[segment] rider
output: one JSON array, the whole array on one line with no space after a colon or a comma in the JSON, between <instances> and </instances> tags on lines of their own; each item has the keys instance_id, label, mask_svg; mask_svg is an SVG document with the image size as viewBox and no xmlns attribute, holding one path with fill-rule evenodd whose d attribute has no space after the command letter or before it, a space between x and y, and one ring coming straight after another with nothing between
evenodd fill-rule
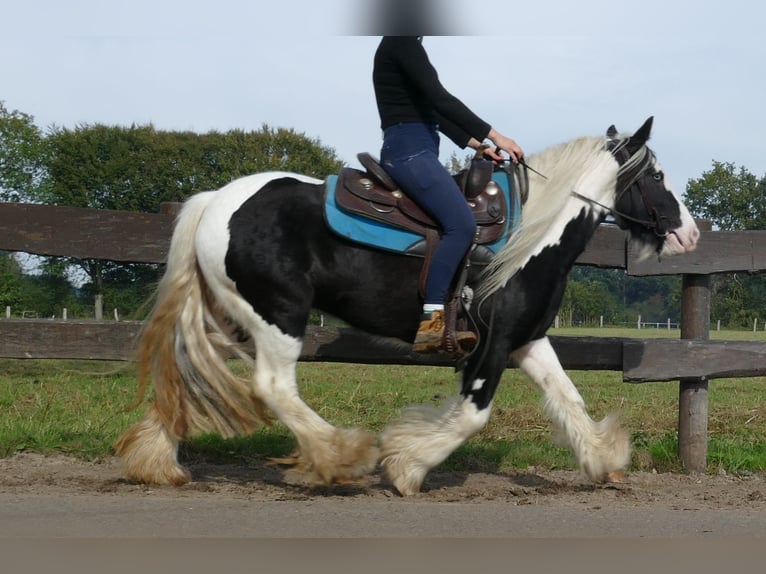
<instances>
[{"instance_id":1,"label":"rider","mask_svg":"<svg viewBox=\"0 0 766 574\"><path fill-rule=\"evenodd\" d=\"M383 36L374 58L373 82L383 133L381 163L385 170L407 194L441 226L441 239L433 255L428 274L421 319L413 349L417 352L431 352L439 349L444 331L444 310L449 288L457 269L471 245L476 231L476 222L457 184L439 160L439 132L443 133L461 148L478 149L487 138L497 148L485 150L485 155L496 161L502 160L499 150L507 152L515 163L524 158L524 153L514 140L504 136L480 118L444 88L422 45L422 36ZM475 343L474 333L459 333L458 342Z\"/></svg>"}]
</instances>

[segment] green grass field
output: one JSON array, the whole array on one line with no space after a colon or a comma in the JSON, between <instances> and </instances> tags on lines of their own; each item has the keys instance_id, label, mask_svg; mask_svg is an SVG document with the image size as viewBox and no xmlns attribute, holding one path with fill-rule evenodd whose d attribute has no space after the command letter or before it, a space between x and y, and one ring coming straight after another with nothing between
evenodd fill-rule
<instances>
[{"instance_id":1,"label":"green grass field","mask_svg":"<svg viewBox=\"0 0 766 574\"><path fill-rule=\"evenodd\" d=\"M62 453L90 460L112 455L114 441L144 410L125 412L135 399L135 380L132 364L88 361L0 360L0 456L10 456L19 451ZM458 391L458 378L451 368L320 363L300 363L298 373L304 399L326 419L337 425L366 427L378 431L395 418L402 407L413 404L437 404ZM518 370L508 369L499 388L490 422L484 431L467 442L443 464L450 469L491 471L536 466L547 468L572 468L570 453L552 444L548 421L541 413L539 392ZM618 409L625 427L631 432L634 446L633 470L681 471L677 456L678 385L674 383L624 384L618 372L570 371L570 375L579 388L594 419ZM710 384L709 431L709 472L766 471L766 378L712 380ZM292 438L283 426L276 425L248 437L226 441L214 436L199 437L184 445L181 453L186 459L216 461L280 456L293 448ZM557 329L551 335L666 337L678 338L678 332L653 329ZM713 332L710 338L766 340L766 333ZM237 362L231 365L238 370L243 366Z\"/></svg>"},{"instance_id":2,"label":"green grass field","mask_svg":"<svg viewBox=\"0 0 766 574\"><path fill-rule=\"evenodd\" d=\"M663 338L680 339L680 329L654 328L644 328L608 327L603 328L589 327L584 328L576 327L568 327L549 330L548 334L554 336L594 336L640 338ZM717 340L761 341L766 342L766 331L760 330L756 332L750 331L716 330L711 328L710 335L710 340Z\"/></svg>"}]
</instances>

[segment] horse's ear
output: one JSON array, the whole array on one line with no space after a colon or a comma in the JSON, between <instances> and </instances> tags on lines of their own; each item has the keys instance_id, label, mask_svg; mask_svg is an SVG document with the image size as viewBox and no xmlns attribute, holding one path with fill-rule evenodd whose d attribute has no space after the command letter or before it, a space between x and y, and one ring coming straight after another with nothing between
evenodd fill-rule
<instances>
[{"instance_id":1,"label":"horse's ear","mask_svg":"<svg viewBox=\"0 0 766 574\"><path fill-rule=\"evenodd\" d=\"M644 123L633 135L631 139L641 140L644 144L649 140L653 123L653 116L650 116Z\"/></svg>"},{"instance_id":2,"label":"horse's ear","mask_svg":"<svg viewBox=\"0 0 766 574\"><path fill-rule=\"evenodd\" d=\"M613 124L608 128L606 133L607 137L612 138L616 137L618 132L614 124Z\"/></svg>"},{"instance_id":3,"label":"horse's ear","mask_svg":"<svg viewBox=\"0 0 766 574\"><path fill-rule=\"evenodd\" d=\"M653 121L653 116L650 116L644 123L630 138L628 145L628 149L631 155L641 147L644 146L650 137Z\"/></svg>"}]
</instances>

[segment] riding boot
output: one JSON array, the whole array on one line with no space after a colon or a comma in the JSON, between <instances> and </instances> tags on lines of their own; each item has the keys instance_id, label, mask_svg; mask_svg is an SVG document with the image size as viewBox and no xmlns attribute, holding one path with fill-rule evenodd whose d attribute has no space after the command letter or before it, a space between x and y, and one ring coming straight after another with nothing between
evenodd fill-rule
<instances>
[{"instance_id":1,"label":"riding boot","mask_svg":"<svg viewBox=\"0 0 766 574\"><path fill-rule=\"evenodd\" d=\"M420 353L433 353L442 350L445 328L445 311L441 310L436 310L429 313L425 313L421 316L421 320L413 345L413 351ZM474 347L477 341L475 333L468 331L458 331L456 334L456 339L461 348L467 351Z\"/></svg>"}]
</instances>

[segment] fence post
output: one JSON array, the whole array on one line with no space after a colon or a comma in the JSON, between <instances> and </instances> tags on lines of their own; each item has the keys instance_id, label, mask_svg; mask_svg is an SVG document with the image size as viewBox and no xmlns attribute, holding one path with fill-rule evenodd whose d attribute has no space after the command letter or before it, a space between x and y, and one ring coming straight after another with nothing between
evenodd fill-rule
<instances>
[{"instance_id":1,"label":"fence post","mask_svg":"<svg viewBox=\"0 0 766 574\"><path fill-rule=\"evenodd\" d=\"M98 293L95 297L95 320L103 320L103 295Z\"/></svg>"},{"instance_id":2,"label":"fence post","mask_svg":"<svg viewBox=\"0 0 766 574\"><path fill-rule=\"evenodd\" d=\"M703 473L707 466L708 418L708 380L704 378L680 379L679 390L678 449L681 462L689 471ZM709 336L710 322L710 295L711 279L709 275L683 275L682 283L681 339L707 340Z\"/></svg>"}]
</instances>

